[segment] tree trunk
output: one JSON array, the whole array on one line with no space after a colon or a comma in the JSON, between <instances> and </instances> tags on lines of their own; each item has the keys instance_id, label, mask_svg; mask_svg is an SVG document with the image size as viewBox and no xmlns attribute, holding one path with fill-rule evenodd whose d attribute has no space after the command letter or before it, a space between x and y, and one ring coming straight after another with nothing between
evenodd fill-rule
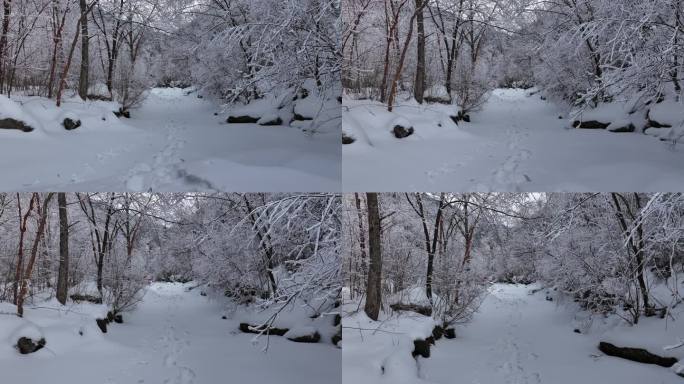
<instances>
[{"instance_id":1,"label":"tree trunk","mask_svg":"<svg viewBox=\"0 0 684 384\"><path fill-rule=\"evenodd\" d=\"M399 58L398 66L390 85L390 90L387 103L388 103L388 111L392 113L394 100L396 96L397 88L397 84L401 77L405 60L406 54L412 38L413 32L413 23L418 13L414 12L412 16L409 24L409 28L406 39Z\"/></svg>"},{"instance_id":2,"label":"tree trunk","mask_svg":"<svg viewBox=\"0 0 684 384\"><path fill-rule=\"evenodd\" d=\"M66 304L68 289L69 254L68 245L68 239L69 235L67 209L66 193L58 193L58 197L60 237L60 258L56 296L58 301L63 305Z\"/></svg>"},{"instance_id":3,"label":"tree trunk","mask_svg":"<svg viewBox=\"0 0 684 384\"><path fill-rule=\"evenodd\" d=\"M414 97L419 104L423 103L425 83L425 32L424 23L423 0L415 0L416 7L417 39L417 59L416 76L414 86Z\"/></svg>"},{"instance_id":4,"label":"tree trunk","mask_svg":"<svg viewBox=\"0 0 684 384\"><path fill-rule=\"evenodd\" d=\"M378 202L378 197L376 193L367 193L368 224L369 234L369 250L370 262L367 282L365 312L370 319L377 320L379 315L381 304L382 257L381 242L381 223Z\"/></svg>"},{"instance_id":5,"label":"tree trunk","mask_svg":"<svg viewBox=\"0 0 684 384\"><path fill-rule=\"evenodd\" d=\"M365 278L366 270L366 262L367 256L365 235L363 223L363 217L360 197L358 193L355 193L355 201L357 213L359 234L359 238L361 259L361 270L362 278Z\"/></svg>"},{"instance_id":6,"label":"tree trunk","mask_svg":"<svg viewBox=\"0 0 684 384\"><path fill-rule=\"evenodd\" d=\"M7 38L9 30L10 19L11 15L11 0L3 0L3 13L2 32L0 36L0 92L4 81L4 67L5 59L7 48Z\"/></svg>"},{"instance_id":7,"label":"tree trunk","mask_svg":"<svg viewBox=\"0 0 684 384\"><path fill-rule=\"evenodd\" d=\"M15 277L13 285L13 303L16 305L18 301L20 280L22 280L23 264L23 248L25 233L27 229L27 222L35 204L36 193L32 195L27 212L22 216L21 202L19 193L16 194L19 217L19 227L20 231L17 261L15 272Z\"/></svg>"},{"instance_id":8,"label":"tree trunk","mask_svg":"<svg viewBox=\"0 0 684 384\"><path fill-rule=\"evenodd\" d=\"M54 193L49 193L43 203L38 226L31 251L31 255L25 271L22 276L21 287L17 300L17 313L19 317L23 317L23 304L25 296L28 290L28 281L31 276L35 262L39 244L44 232L47 219L47 211L48 205ZM37 194L34 194L37 201Z\"/></svg>"},{"instance_id":9,"label":"tree trunk","mask_svg":"<svg viewBox=\"0 0 684 384\"><path fill-rule=\"evenodd\" d=\"M79 0L79 4L81 15L80 19L81 35L81 61L79 81L79 95L83 100L87 100L89 70L89 45L88 22L87 18L88 10L86 0Z\"/></svg>"},{"instance_id":10,"label":"tree trunk","mask_svg":"<svg viewBox=\"0 0 684 384\"><path fill-rule=\"evenodd\" d=\"M644 274L645 263L644 256L643 227L640 221L636 228L636 242L634 236L630 237L628 243L635 262L634 271L644 305L645 314L648 316L653 313L653 309L649 301L648 289L645 281ZM625 211L630 212L630 209L625 198L620 193L612 193L611 195L614 206L616 210L616 216L624 236L630 236L631 231L627 223ZM637 210L641 210L639 197L636 193L634 194L637 205ZM619 200L625 201L625 208L623 209ZM636 218L632 217L632 224Z\"/></svg>"},{"instance_id":11,"label":"tree trunk","mask_svg":"<svg viewBox=\"0 0 684 384\"><path fill-rule=\"evenodd\" d=\"M69 53L66 62L59 80L57 93L56 96L56 106L59 107L61 106L61 98L64 87L66 83L66 79L71 63L76 44L81 30L79 27L80 23L80 18L78 21L75 35L70 47Z\"/></svg>"}]
</instances>

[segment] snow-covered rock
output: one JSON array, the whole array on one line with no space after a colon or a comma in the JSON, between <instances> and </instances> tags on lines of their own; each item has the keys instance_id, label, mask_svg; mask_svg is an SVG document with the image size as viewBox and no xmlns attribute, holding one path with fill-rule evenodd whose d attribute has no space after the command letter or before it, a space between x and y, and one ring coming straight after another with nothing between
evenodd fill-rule
<instances>
[{"instance_id":1,"label":"snow-covered rock","mask_svg":"<svg viewBox=\"0 0 684 384\"><path fill-rule=\"evenodd\" d=\"M41 128L41 126L37 120L27 112L24 109L24 108L14 101L3 95L0 95L0 128L9 129L14 129L26 132L31 132L35 130Z\"/></svg>"},{"instance_id":2,"label":"snow-covered rock","mask_svg":"<svg viewBox=\"0 0 684 384\"><path fill-rule=\"evenodd\" d=\"M290 329L284 336L288 339L295 342L312 343L317 343L320 339L320 335L317 331L315 327L311 326L299 326Z\"/></svg>"},{"instance_id":3,"label":"snow-covered rock","mask_svg":"<svg viewBox=\"0 0 684 384\"><path fill-rule=\"evenodd\" d=\"M396 138L400 139L408 137L414 133L414 129L411 123L404 117L399 116L389 122L389 127Z\"/></svg>"}]
</instances>

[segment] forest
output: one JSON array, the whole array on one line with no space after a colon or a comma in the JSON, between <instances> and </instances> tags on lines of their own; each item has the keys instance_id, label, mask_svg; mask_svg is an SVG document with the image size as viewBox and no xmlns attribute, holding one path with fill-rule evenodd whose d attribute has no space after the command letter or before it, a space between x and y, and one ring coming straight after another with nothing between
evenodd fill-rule
<instances>
[{"instance_id":1,"label":"forest","mask_svg":"<svg viewBox=\"0 0 684 384\"><path fill-rule=\"evenodd\" d=\"M248 381L286 377L289 381L314 382L339 379L339 349L334 347L340 340L338 309L341 285L339 256L340 196L333 194L274 194L108 193L3 193L0 197L0 255L0 339L8 341L0 347L0 366L9 381L29 378L29 383L44 380L66 369L78 369L82 374L78 382L92 382L111 376L121 379L121 370L132 379L153 381L165 377L174 383L212 382L232 372L238 363L256 367L268 361L269 369L247 370L239 376ZM32 356L51 355L49 363L37 364L34 359L18 359L18 352ZM312 358L321 366L315 372L304 372L296 367L309 365ZM215 359L225 355L234 356L231 364L217 364ZM297 353L301 358L287 358L289 353Z\"/></svg>"},{"instance_id":2,"label":"forest","mask_svg":"<svg viewBox=\"0 0 684 384\"><path fill-rule=\"evenodd\" d=\"M294 187L262 167L264 163L281 171L297 174L308 190L338 190L339 159L340 89L341 54L338 45L340 0L275 1L211 0L192 1L158 0L10 0L3 2L0 45L0 161L20 164L1 185L3 190L122 191L263 191L250 172L274 178L272 192L295 191ZM242 177L239 184L218 173L223 167ZM37 156L28 156L37 142L44 148Z\"/></svg>"},{"instance_id":3,"label":"forest","mask_svg":"<svg viewBox=\"0 0 684 384\"><path fill-rule=\"evenodd\" d=\"M678 0L563 0L559 1L461 0L352 0L344 2L342 48L344 57L342 75L345 103L343 130L348 183L356 190L407 190L406 183L391 175L392 188L374 183L371 175L379 172L392 173L391 167L379 165L364 171L363 163L378 163L397 152L404 154L398 167L409 174L412 183L429 182L438 190L476 191L556 190L563 182L556 174L571 175L582 186L573 186L572 191L597 190L611 192L607 184L586 176L586 172L610 181L613 190L638 190L637 185L611 176L611 172L595 167L597 161L608 170L623 171L631 151L644 148L647 153L638 161L642 167L655 171L667 180L679 173L666 164L682 156L667 155L667 147L679 147L684 119L681 102L684 4ZM563 168L569 160L574 166L569 171ZM547 146L554 146L554 152L546 151Z\"/></svg>"},{"instance_id":4,"label":"forest","mask_svg":"<svg viewBox=\"0 0 684 384\"><path fill-rule=\"evenodd\" d=\"M75 90L81 99L113 99L120 102L124 111L140 102L144 91L154 86L195 86L226 101L255 99L275 89L302 85L305 80L314 78L318 87L331 87L339 68L335 31L337 2L315 0L299 2L209 0L200 2L144 0L54 0L34 2L16 0L3 3L2 34L0 38L0 86L4 94L22 91L55 99L58 106L64 90ZM295 49L298 55L289 55Z\"/></svg>"},{"instance_id":5,"label":"forest","mask_svg":"<svg viewBox=\"0 0 684 384\"><path fill-rule=\"evenodd\" d=\"M411 383L448 383L456 370L465 382L538 382L571 383L579 379L589 382L607 378L623 383L654 382L678 382L682 367L677 361L682 357L681 294L684 200L681 193L373 193L344 195L343 256L344 283L343 332L345 339L343 364L344 382L385 382L408 376Z\"/></svg>"}]
</instances>

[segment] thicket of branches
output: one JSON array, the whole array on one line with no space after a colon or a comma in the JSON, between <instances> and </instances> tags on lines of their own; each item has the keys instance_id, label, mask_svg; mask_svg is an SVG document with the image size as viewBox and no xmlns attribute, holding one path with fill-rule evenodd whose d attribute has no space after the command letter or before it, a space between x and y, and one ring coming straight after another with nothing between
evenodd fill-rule
<instances>
[{"instance_id":1,"label":"thicket of branches","mask_svg":"<svg viewBox=\"0 0 684 384\"><path fill-rule=\"evenodd\" d=\"M343 85L354 97L370 97L388 104L390 111L398 93L410 94L421 104L426 97L433 97L430 101L453 102L466 111L481 104L489 90L498 86L539 86L551 96L578 105L592 105L617 98L631 99L638 95L638 106L672 95L677 98L681 95L684 46L684 3L680 0L568 0L542 2L530 0L513 1L493 0L351 0L344 3L342 48L344 55Z\"/></svg>"},{"instance_id":2,"label":"thicket of branches","mask_svg":"<svg viewBox=\"0 0 684 384\"><path fill-rule=\"evenodd\" d=\"M593 194L383 194L379 195L380 239L380 260L370 250L371 237L368 200L363 195L348 195L345 199L345 213L343 267L350 297L355 300L370 300L387 311L400 292L417 287L424 289L431 301L435 316L446 324L467 320L477 307L487 285L494 282L521 283L539 282L573 300L586 310L600 314L615 313L631 323L637 323L642 316L669 316L669 310L681 302L678 277L684 270L684 197L680 194L599 193ZM379 296L369 290L378 278L380 282ZM371 271L374 261L381 264L381 275Z\"/></svg>"},{"instance_id":3,"label":"thicket of branches","mask_svg":"<svg viewBox=\"0 0 684 384\"><path fill-rule=\"evenodd\" d=\"M324 299L333 303L338 297L341 283L339 264L340 196L323 194L280 195L270 194L130 194L126 193L60 194L0 194L0 286L0 301L15 302L21 308L24 300L54 297L65 304L72 294L88 295L104 302L118 312L130 309L139 301L143 287L152 281L194 281L241 303L257 302L266 306L290 302L295 299L306 301Z\"/></svg>"},{"instance_id":4,"label":"thicket of branches","mask_svg":"<svg viewBox=\"0 0 684 384\"><path fill-rule=\"evenodd\" d=\"M154 85L197 86L209 93L230 100L254 98L280 87L301 86L306 79L314 79L321 89L334 86L340 70L340 55L338 46L339 0L276 1L272 0L247 1L241 0L166 1L156 0L9 0L3 2L3 13L0 33L0 92L8 95L17 91L54 98L60 104L63 93L76 94L81 98L115 99L126 109L135 106L144 98L145 90Z\"/></svg>"}]
</instances>

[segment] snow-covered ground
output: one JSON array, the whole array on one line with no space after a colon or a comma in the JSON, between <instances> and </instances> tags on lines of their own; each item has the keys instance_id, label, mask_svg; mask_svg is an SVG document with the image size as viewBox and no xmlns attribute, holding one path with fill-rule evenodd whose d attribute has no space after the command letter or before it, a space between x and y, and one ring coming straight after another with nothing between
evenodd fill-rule
<instances>
[{"instance_id":1,"label":"snow-covered ground","mask_svg":"<svg viewBox=\"0 0 684 384\"><path fill-rule=\"evenodd\" d=\"M219 190L242 191L339 191L341 174L339 132L319 132L312 135L300 129L284 126L262 126L255 124L226 124L226 115L219 107L206 99L198 99L196 94L177 88L153 89L141 108L132 110L132 119L117 119L112 112L117 107L112 103L93 101L86 103L66 98L61 110L54 107L54 101L36 97L12 97L21 103L21 114L40 125L32 132L0 129L0 163L4 165L0 190L36 190L91 191L124 190L136 191ZM60 124L65 116L75 116L82 120L82 126L72 131L65 130Z\"/></svg>"},{"instance_id":2,"label":"snow-covered ground","mask_svg":"<svg viewBox=\"0 0 684 384\"><path fill-rule=\"evenodd\" d=\"M342 131L356 139L355 143L343 146L343 190L348 191L416 191L433 190L472 191L604 191L625 190L648 191L677 190L684 188L684 145L664 142L655 137L638 133L615 133L605 130L571 129L567 111L524 90L500 89L494 91L481 111L471 114L471 123L461 122L457 126L448 116L456 114L456 107L437 104L419 105L415 102L405 102L395 108L394 113L388 113L385 106L373 101L344 99ZM397 139L390 133L396 121L408 120L416 132L407 138Z\"/></svg>"},{"instance_id":3,"label":"snow-covered ground","mask_svg":"<svg viewBox=\"0 0 684 384\"><path fill-rule=\"evenodd\" d=\"M255 341L254 335L238 332L238 318L221 319L224 307L200 294L199 289L186 292L187 284L153 283L147 290L143 300L131 314L124 314L124 324L110 324L108 334L102 334L90 316L75 308L70 312L48 309L44 304L26 310L25 319L44 334L47 343L44 349L28 355L19 355L17 351L7 346L14 331L8 329L20 319L6 314L0 314L0 370L3 383L37 383L54 382L120 384L160 383L173 384L207 384L231 382L249 384L304 383L338 383L341 379L341 351L330 343L306 344L294 343L282 337L269 337L268 350L264 352L267 339L263 337Z\"/></svg>"},{"instance_id":4,"label":"snow-covered ground","mask_svg":"<svg viewBox=\"0 0 684 384\"><path fill-rule=\"evenodd\" d=\"M405 312L402 316L385 317L374 323L361 312L344 318L343 380L345 384L369 383L390 383L441 384L452 383L475 384L564 384L608 382L626 384L653 383L680 383L682 379L668 368L638 363L604 355L597 349L598 341L608 341L620 346L641 347L660 355L684 358L684 352L681 348L667 351L662 348L676 343L684 333L681 317L675 316L675 322L656 318L642 318L637 326L631 327L615 316L593 318L578 310L573 302L559 303L558 296L544 290L533 292L537 286L495 284L470 323L456 328L457 337L451 340L441 339L431 348L431 358L411 357L413 338L429 335L430 318ZM546 301L546 296L555 297L553 301ZM397 382L396 376L404 377ZM582 330L580 335L574 329Z\"/></svg>"}]
</instances>

